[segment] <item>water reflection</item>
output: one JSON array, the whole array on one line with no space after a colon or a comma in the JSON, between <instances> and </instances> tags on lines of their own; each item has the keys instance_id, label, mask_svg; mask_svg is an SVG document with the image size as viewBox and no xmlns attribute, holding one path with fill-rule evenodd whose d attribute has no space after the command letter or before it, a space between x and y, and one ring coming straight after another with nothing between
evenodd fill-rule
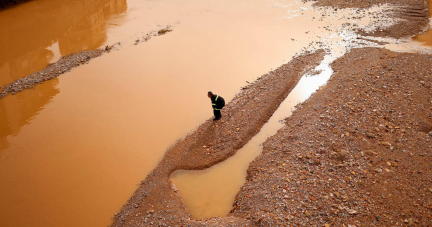
<instances>
[{"instance_id":1,"label":"water reflection","mask_svg":"<svg viewBox=\"0 0 432 227\"><path fill-rule=\"evenodd\" d=\"M57 86L58 78L51 80L44 83L44 89L27 90L7 98L0 99L0 152L9 146L7 136L13 136L17 134L23 126L27 124L30 120L52 100L52 98L60 92ZM0 156L0 163L2 160Z\"/></svg>"},{"instance_id":2,"label":"water reflection","mask_svg":"<svg viewBox=\"0 0 432 227\"><path fill-rule=\"evenodd\" d=\"M75 0L71 1L51 0L52 1L45 0L32 2L0 12L0 19L0 65L0 86L8 83L42 69L55 59L56 53L51 49L46 49L57 43L58 52L62 55L66 55L84 50L95 49L100 47L106 42L107 36L107 21L114 15L118 15L126 11L127 7L127 0Z\"/></svg>"}]
</instances>

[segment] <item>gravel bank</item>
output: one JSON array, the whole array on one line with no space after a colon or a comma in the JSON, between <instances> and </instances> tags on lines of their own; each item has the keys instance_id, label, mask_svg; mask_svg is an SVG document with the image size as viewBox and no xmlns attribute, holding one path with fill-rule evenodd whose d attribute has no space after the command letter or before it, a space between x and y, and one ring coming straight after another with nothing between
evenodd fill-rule
<instances>
[{"instance_id":1,"label":"gravel bank","mask_svg":"<svg viewBox=\"0 0 432 227\"><path fill-rule=\"evenodd\" d=\"M231 215L247 219L260 226L286 225L303 226L396 226L407 225L432 226L432 148L431 144L432 136L432 56L417 54L400 54L377 48L364 48L354 50L331 65L336 72L325 87L300 106L286 122L286 126L266 141L262 154L250 166L246 183L236 198L236 202Z\"/></svg>"},{"instance_id":2,"label":"gravel bank","mask_svg":"<svg viewBox=\"0 0 432 227\"><path fill-rule=\"evenodd\" d=\"M172 187L169 177L172 172L179 169L204 169L222 161L231 156L251 139L271 116L281 103L295 86L305 72L312 69L323 59L323 50L316 53L298 57L270 73L263 76L253 83L243 89L222 111L223 119L215 123L210 119L189 135L170 148L154 170L150 173L120 212L115 215L113 226L133 226L162 225L173 226L210 224L229 223L236 223L242 225L250 225L250 221L233 217L225 219L211 219L203 222L193 220L183 205L181 198L176 189Z\"/></svg>"},{"instance_id":3,"label":"gravel bank","mask_svg":"<svg viewBox=\"0 0 432 227\"><path fill-rule=\"evenodd\" d=\"M47 80L50 80L56 77L69 71L73 68L78 66L89 62L93 58L100 56L107 51L100 49L90 51L86 51L61 57L60 60L50 65L44 69L34 73L26 77L16 80L13 82L0 88L0 98L1 98L9 94L13 95L26 89L34 88L34 86Z\"/></svg>"}]
</instances>

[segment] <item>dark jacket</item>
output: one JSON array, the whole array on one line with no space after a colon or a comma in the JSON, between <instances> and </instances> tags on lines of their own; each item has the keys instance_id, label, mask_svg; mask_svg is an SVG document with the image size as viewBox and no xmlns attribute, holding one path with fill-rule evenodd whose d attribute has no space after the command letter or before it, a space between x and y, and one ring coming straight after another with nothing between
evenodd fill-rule
<instances>
[{"instance_id":1,"label":"dark jacket","mask_svg":"<svg viewBox=\"0 0 432 227\"><path fill-rule=\"evenodd\" d=\"M223 98L215 94L213 94L211 98L212 104L213 109L217 110L221 110L225 105L225 102Z\"/></svg>"}]
</instances>

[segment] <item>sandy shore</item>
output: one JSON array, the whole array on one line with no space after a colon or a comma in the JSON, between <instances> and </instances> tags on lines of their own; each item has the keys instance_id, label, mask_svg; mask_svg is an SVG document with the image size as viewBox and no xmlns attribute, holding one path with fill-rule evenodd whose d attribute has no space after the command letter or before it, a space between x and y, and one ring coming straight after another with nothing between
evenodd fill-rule
<instances>
[{"instance_id":1,"label":"sandy shore","mask_svg":"<svg viewBox=\"0 0 432 227\"><path fill-rule=\"evenodd\" d=\"M147 177L121 211L116 214L112 226L328 226L386 226L409 225L432 226L432 170L430 165L432 157L431 137L432 123L432 55L397 53L377 48L363 48L352 51L331 64L335 72L328 84L300 106L286 122L286 126L265 142L263 152L249 167L247 181L238 194L232 211L228 216L203 220L193 220L185 208L178 193L169 180L169 174L178 169L203 169L222 161L231 156L252 138L296 84L303 73L317 64L323 57L323 51L296 58L287 64L260 78L239 93L223 111L223 121L215 123L209 120L192 133L169 149L160 163ZM414 1L408 2L392 0L378 2L400 4L401 10L397 15L404 20L391 28L377 32L372 35L397 38L417 34L427 27L427 6L424 1ZM365 8L377 3L377 1L358 1L354 2L321 0L318 4L337 8L356 7Z\"/></svg>"}]
</instances>

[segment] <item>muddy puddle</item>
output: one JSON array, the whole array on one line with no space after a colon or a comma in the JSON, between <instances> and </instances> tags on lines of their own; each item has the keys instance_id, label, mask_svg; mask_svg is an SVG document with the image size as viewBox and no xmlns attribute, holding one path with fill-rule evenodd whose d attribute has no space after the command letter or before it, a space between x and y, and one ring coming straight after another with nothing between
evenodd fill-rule
<instances>
[{"instance_id":1,"label":"muddy puddle","mask_svg":"<svg viewBox=\"0 0 432 227\"><path fill-rule=\"evenodd\" d=\"M385 17L392 12L392 6L382 6L388 11L378 20L373 18L383 9L378 7L372 12L349 10L316 9L297 1L236 1L145 1L131 0L55 1L42 0L31 2L0 12L0 49L0 83L7 83L39 69L62 56L73 52L121 42L121 48L96 59L57 78L25 91L0 99L0 211L0 226L107 226L138 185L155 166L169 146L213 115L206 94L210 89L229 101L246 83L292 59L295 54L307 49L326 48L332 57L342 56L350 47L378 45L358 38L354 30L359 27L375 29L391 25L391 20ZM136 41L152 30L171 25L174 31L162 36L154 37L147 42L134 45ZM359 20L350 19L355 15L360 15Z\"/></svg>"},{"instance_id":2,"label":"muddy puddle","mask_svg":"<svg viewBox=\"0 0 432 227\"><path fill-rule=\"evenodd\" d=\"M430 46L432 46L432 0L427 0L427 1L429 5L429 16L430 20L429 24L429 28L425 33L417 35L412 39L419 42L423 45Z\"/></svg>"}]
</instances>

